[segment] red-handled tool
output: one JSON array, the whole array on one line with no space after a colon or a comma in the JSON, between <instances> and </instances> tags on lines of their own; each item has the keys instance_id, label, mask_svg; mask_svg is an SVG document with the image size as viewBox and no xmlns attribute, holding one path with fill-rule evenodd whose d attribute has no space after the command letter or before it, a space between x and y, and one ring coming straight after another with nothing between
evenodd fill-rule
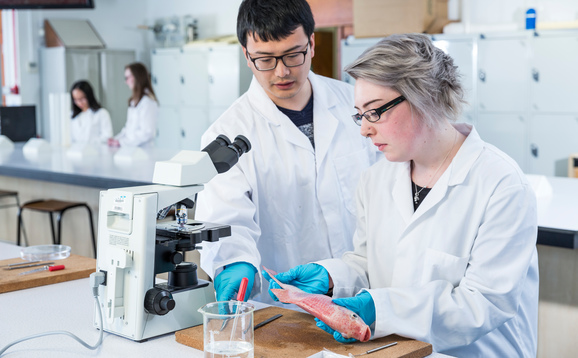
<instances>
[{"instance_id":1,"label":"red-handled tool","mask_svg":"<svg viewBox=\"0 0 578 358\"><path fill-rule=\"evenodd\" d=\"M244 301L244 299L248 283L248 278L246 277L244 277L241 282L238 293L237 297L237 301Z\"/></svg>"},{"instance_id":2,"label":"red-handled tool","mask_svg":"<svg viewBox=\"0 0 578 358\"><path fill-rule=\"evenodd\" d=\"M66 267L63 265L50 265L52 266L45 265L44 267L28 271L20 273L19 275L25 275L37 272L46 271L46 270L51 271L55 271L64 269Z\"/></svg>"}]
</instances>

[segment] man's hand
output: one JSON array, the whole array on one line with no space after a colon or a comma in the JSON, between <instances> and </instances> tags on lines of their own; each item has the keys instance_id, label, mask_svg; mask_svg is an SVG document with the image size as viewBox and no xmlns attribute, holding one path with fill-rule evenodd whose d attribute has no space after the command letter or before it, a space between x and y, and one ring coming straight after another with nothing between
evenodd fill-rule
<instances>
[{"instance_id":1,"label":"man's hand","mask_svg":"<svg viewBox=\"0 0 578 358\"><path fill-rule=\"evenodd\" d=\"M241 283L241 280L246 276L248 279L247 289L243 300L246 301L249 297L253 287L255 274L257 271L253 265L245 262L239 262L228 265L226 265L224 270L216 276L214 282L217 295L217 301L226 301L235 299Z\"/></svg>"},{"instance_id":2,"label":"man's hand","mask_svg":"<svg viewBox=\"0 0 578 358\"><path fill-rule=\"evenodd\" d=\"M308 293L321 294L326 294L329 289L329 275L326 269L320 265L311 263L304 265L300 265L293 268L286 272L280 273L275 276L280 282L292 285ZM272 289L278 289L281 287L264 271L262 271L262 275L269 281L269 294L276 301L278 301L277 297L270 291Z\"/></svg>"}]
</instances>

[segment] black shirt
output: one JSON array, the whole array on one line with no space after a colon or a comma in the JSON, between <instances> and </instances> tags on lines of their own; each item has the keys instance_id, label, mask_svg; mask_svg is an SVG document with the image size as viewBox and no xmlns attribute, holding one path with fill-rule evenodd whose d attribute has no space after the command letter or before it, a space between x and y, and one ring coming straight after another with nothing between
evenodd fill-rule
<instances>
[{"instance_id":1,"label":"black shirt","mask_svg":"<svg viewBox=\"0 0 578 358\"><path fill-rule=\"evenodd\" d=\"M280 111L289 117L289 118L301 131L304 134L308 137L314 149L315 147L314 140L313 117L313 96L312 94L306 106L300 111L296 111L277 106Z\"/></svg>"}]
</instances>

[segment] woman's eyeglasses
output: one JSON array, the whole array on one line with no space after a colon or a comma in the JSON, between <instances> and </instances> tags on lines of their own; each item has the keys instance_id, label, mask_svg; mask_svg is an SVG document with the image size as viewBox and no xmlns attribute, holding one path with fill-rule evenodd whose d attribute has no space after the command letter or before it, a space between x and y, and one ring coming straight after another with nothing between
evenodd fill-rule
<instances>
[{"instance_id":1,"label":"woman's eyeglasses","mask_svg":"<svg viewBox=\"0 0 578 358\"><path fill-rule=\"evenodd\" d=\"M402 102L406 99L404 96L400 96L378 108L369 110L361 114L356 114L352 115L353 120L357 125L361 126L363 118L367 119L369 122L374 123L378 121L383 113L391 109Z\"/></svg>"}]
</instances>

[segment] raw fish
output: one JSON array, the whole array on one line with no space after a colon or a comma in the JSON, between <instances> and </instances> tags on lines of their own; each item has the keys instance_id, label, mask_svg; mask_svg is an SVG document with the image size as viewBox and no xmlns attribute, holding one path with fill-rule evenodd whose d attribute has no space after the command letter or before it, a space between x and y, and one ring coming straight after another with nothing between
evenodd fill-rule
<instances>
[{"instance_id":1,"label":"raw fish","mask_svg":"<svg viewBox=\"0 0 578 358\"><path fill-rule=\"evenodd\" d=\"M371 336L370 328L365 323L356 313L342 306L333 303L331 297L320 294L313 294L307 293L296 287L288 284L283 283L276 279L273 272L264 267L263 268L270 276L283 289L270 289L281 302L295 304L322 321L334 330L340 332L344 338L354 338L362 342L368 341Z\"/></svg>"}]
</instances>

